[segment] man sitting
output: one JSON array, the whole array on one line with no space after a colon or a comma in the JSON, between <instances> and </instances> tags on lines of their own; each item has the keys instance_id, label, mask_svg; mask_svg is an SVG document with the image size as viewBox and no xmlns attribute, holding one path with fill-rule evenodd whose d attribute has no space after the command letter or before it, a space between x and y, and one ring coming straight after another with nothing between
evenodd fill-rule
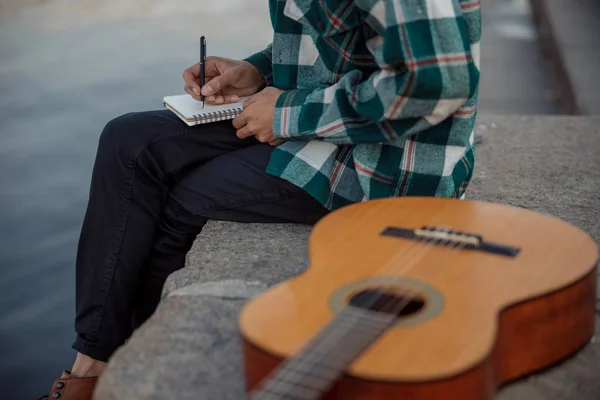
<instances>
[{"instance_id":1,"label":"man sitting","mask_svg":"<svg viewBox=\"0 0 600 400\"><path fill-rule=\"evenodd\" d=\"M76 270L76 338L73 347L78 353L73 369L64 372L51 388L50 397L66 400L90 400L97 376L102 372L110 356L157 307L166 276L184 266L185 256L204 224L210 219L247 222L291 222L313 224L331 210L370 199L400 196L462 197L474 171L473 134L479 78L480 0L270 0L270 14L275 33L271 46L241 62L215 57L206 59L209 82L200 89L198 64L184 71L185 91L198 100L201 90L209 104L224 104L249 95L245 110L236 120L189 127L168 110L125 114L108 123L101 135L92 177L89 202L79 242Z\"/></svg>"}]
</instances>

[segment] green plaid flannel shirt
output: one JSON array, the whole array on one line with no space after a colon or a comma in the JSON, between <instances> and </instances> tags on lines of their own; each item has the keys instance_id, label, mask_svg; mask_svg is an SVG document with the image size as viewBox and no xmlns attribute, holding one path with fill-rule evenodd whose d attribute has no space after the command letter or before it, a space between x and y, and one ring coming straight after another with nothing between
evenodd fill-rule
<instances>
[{"instance_id":1,"label":"green plaid flannel shirt","mask_svg":"<svg viewBox=\"0 0 600 400\"><path fill-rule=\"evenodd\" d=\"M260 70L268 84L284 90L276 104L273 126L275 136L286 141L273 152L266 172L283 178L304 189L331 210L356 202L385 197L416 196L462 197L471 179L474 165L474 127L479 79L480 0L270 0L270 11L274 34L272 43L264 50L246 59Z\"/></svg>"}]
</instances>

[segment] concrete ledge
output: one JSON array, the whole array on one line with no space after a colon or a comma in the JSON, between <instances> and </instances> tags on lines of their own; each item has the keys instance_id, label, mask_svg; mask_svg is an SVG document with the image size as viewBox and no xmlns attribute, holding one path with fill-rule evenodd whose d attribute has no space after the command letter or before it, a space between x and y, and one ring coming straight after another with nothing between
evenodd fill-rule
<instances>
[{"instance_id":1,"label":"concrete ledge","mask_svg":"<svg viewBox=\"0 0 600 400\"><path fill-rule=\"evenodd\" d=\"M224 300L217 298L198 296L170 296L162 302L159 308L150 320L138 330L132 339L114 358L109 369L98 385L95 399L124 400L128 399L161 400L235 400L243 398L241 346L236 338L237 326L237 316L243 305L243 300Z\"/></svg>"},{"instance_id":2,"label":"concrete ledge","mask_svg":"<svg viewBox=\"0 0 600 400\"><path fill-rule=\"evenodd\" d=\"M188 266L169 277L161 304L156 312L113 357L97 388L95 400L214 399L242 399L244 393L242 360L237 327L237 316L246 299L255 295L268 286L298 274L306 267L306 243L310 228L305 226L277 224L239 224L215 222L207 225L188 256ZM557 216L585 230L600 242L600 173L596 156L600 153L600 118L572 117L483 117L477 126L486 139L477 150L476 175L468 194L470 198L514 205ZM496 400L595 400L600 398L600 323L599 319L595 341L558 366L502 388Z\"/></svg>"},{"instance_id":3,"label":"concrete ledge","mask_svg":"<svg viewBox=\"0 0 600 400\"><path fill-rule=\"evenodd\" d=\"M540 36L544 49L551 61L560 92L564 113L571 114L596 115L600 114L600 80L598 76L600 69L600 30L597 25L600 18L600 3L596 0L530 0L535 19L540 29Z\"/></svg>"},{"instance_id":4,"label":"concrete ledge","mask_svg":"<svg viewBox=\"0 0 600 400\"><path fill-rule=\"evenodd\" d=\"M272 285L299 273L307 267L307 242L310 232L310 226L287 224L232 224L225 222L210 222L203 230L195 242L187 257L188 267L174 273L167 279L163 289L163 297L177 289L201 282L212 282L231 279L260 282L267 285Z\"/></svg>"}]
</instances>

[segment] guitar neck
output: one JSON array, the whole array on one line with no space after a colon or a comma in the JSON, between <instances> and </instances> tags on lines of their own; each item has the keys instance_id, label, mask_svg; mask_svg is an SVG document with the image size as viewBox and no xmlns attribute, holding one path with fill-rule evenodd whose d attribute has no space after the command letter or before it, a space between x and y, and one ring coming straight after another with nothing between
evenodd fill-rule
<instances>
[{"instance_id":1,"label":"guitar neck","mask_svg":"<svg viewBox=\"0 0 600 400\"><path fill-rule=\"evenodd\" d=\"M248 400L257 400L282 398L298 400L306 400L319 399L328 392L352 362L395 321L395 315L370 311L349 306L342 311L303 348L295 357L284 362L279 366L248 396Z\"/></svg>"}]
</instances>

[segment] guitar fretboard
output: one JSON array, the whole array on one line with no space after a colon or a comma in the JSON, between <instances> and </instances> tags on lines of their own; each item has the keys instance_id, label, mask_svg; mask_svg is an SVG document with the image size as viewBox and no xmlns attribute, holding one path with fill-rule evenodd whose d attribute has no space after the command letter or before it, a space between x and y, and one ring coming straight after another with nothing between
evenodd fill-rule
<instances>
[{"instance_id":1,"label":"guitar fretboard","mask_svg":"<svg viewBox=\"0 0 600 400\"><path fill-rule=\"evenodd\" d=\"M264 380L262 385L249 394L248 400L272 400L281 399L304 400L314 400L319 399L330 390L349 365L360 356L366 348L384 332L396 319L394 315L376 312L348 306L341 312L302 349L297 356L284 362Z\"/></svg>"}]
</instances>

